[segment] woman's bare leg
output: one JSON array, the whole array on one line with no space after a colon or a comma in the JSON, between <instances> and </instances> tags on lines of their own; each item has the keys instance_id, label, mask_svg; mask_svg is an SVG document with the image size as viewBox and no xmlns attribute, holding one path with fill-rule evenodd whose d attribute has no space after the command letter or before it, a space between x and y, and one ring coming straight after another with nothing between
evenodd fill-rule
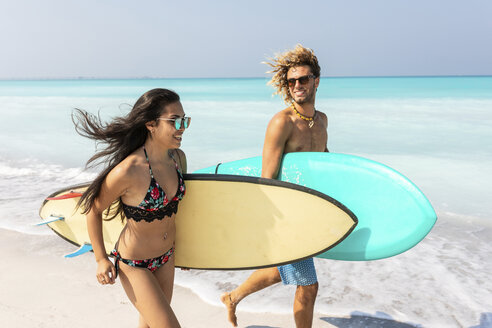
<instances>
[{"instance_id":1,"label":"woman's bare leg","mask_svg":"<svg viewBox=\"0 0 492 328\"><path fill-rule=\"evenodd\" d=\"M135 268L121 263L119 272L121 282L128 297L140 313L141 317L139 327L144 327L148 326L152 327L179 328L180 326L176 317L164 292L159 281L154 274L144 268ZM174 271L174 266L169 265L168 269ZM165 266L158 270L164 269Z\"/></svg>"},{"instance_id":2,"label":"woman's bare leg","mask_svg":"<svg viewBox=\"0 0 492 328\"><path fill-rule=\"evenodd\" d=\"M174 254L169 259L167 263L166 263L154 272L154 275L157 279L161 288L170 305L172 299L174 284L175 271L174 260Z\"/></svg>"}]
</instances>

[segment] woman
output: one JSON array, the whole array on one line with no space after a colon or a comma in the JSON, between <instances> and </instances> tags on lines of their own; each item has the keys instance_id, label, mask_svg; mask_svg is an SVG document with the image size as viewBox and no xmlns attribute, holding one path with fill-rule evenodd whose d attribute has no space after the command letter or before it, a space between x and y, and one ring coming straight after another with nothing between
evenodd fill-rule
<instances>
[{"instance_id":1,"label":"woman","mask_svg":"<svg viewBox=\"0 0 492 328\"><path fill-rule=\"evenodd\" d=\"M173 290L174 272L175 215L178 209L179 202L185 194L185 187L181 171L186 173L186 156L179 148L184 130L190 125L190 118L186 117L178 95L172 91L164 89L154 89L147 92L138 99L130 113L125 117L116 118L110 124L105 124L81 110L77 110L74 120L77 131L82 135L107 144L106 148L89 159L88 164L103 157L108 166L89 187L80 200L86 214L88 230L97 263L97 280L102 285L113 284L118 275L128 297L140 314L139 327L180 327L177 319L170 305ZM112 254L115 258L115 265L109 260L104 247L102 228L102 215L104 211L110 212L113 207L112 218L123 212L128 219Z\"/></svg>"}]
</instances>

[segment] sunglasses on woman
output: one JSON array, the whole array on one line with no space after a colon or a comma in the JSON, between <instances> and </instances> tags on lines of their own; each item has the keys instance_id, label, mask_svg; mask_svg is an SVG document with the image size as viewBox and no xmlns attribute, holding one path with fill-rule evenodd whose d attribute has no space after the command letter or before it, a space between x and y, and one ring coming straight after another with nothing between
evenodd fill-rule
<instances>
[{"instance_id":1,"label":"sunglasses on woman","mask_svg":"<svg viewBox=\"0 0 492 328\"><path fill-rule=\"evenodd\" d=\"M174 126L176 130L179 130L183 128L186 129L189 127L191 119L191 117L184 117L180 118L159 118L156 120L174 121Z\"/></svg>"},{"instance_id":2,"label":"sunglasses on woman","mask_svg":"<svg viewBox=\"0 0 492 328\"><path fill-rule=\"evenodd\" d=\"M297 81L302 85L304 85L308 83L310 78L315 78L315 76L313 75L307 75L297 78L293 78L287 79L287 82L289 87L293 87L295 86Z\"/></svg>"}]
</instances>

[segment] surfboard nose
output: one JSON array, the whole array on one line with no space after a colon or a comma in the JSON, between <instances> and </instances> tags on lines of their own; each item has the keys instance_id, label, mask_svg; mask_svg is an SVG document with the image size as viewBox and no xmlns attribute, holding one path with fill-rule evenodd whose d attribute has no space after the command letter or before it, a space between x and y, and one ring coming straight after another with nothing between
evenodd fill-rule
<instances>
[{"instance_id":1,"label":"surfboard nose","mask_svg":"<svg viewBox=\"0 0 492 328\"><path fill-rule=\"evenodd\" d=\"M337 201L326 195L311 189L290 183L269 179L224 175L186 175L187 195L180 205L176 220L177 227L176 250L176 265L191 268L224 269L252 269L290 263L322 253L344 239L355 227L357 219L353 213Z\"/></svg>"}]
</instances>

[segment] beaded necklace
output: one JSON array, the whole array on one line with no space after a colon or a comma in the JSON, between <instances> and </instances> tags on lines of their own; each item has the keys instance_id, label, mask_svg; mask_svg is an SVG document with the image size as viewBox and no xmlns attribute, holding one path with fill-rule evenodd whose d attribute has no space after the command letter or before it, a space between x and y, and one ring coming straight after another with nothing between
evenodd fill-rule
<instances>
[{"instance_id":1,"label":"beaded necklace","mask_svg":"<svg viewBox=\"0 0 492 328\"><path fill-rule=\"evenodd\" d=\"M309 117L302 114L297 110L294 104L295 103L292 103L292 107L295 114L303 120L309 122L308 125L309 128L313 128L311 127L313 126L315 121L314 121L316 117L316 108L313 117Z\"/></svg>"}]
</instances>

